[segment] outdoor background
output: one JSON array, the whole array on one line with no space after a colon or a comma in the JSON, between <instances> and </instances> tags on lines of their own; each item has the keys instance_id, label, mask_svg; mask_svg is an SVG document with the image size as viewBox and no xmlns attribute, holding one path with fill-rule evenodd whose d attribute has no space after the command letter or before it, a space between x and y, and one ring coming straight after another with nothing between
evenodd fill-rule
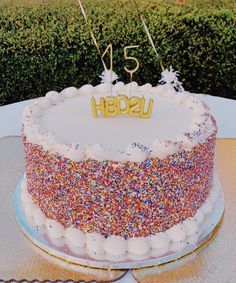
<instances>
[{"instance_id":1,"label":"outdoor background","mask_svg":"<svg viewBox=\"0 0 236 283\"><path fill-rule=\"evenodd\" d=\"M103 70L102 64L90 35L89 28L93 31L102 51L111 43L113 44L114 58L114 70L123 82L129 82L129 76L124 70L124 66L131 67L124 59L123 48L128 45L139 45L139 48L128 54L136 57L140 63L140 68L134 75L133 79L140 84L151 83L157 86L161 71L160 64L153 51L146 35L133 0L82 0L90 24L86 25L78 6L77 0L12 0L0 0L0 105L6 104L44 95L48 91L53 89L59 91L68 86L74 86L78 87L88 83L94 85L100 82L99 76ZM140 10L144 15L158 52L165 68L172 67L180 72L180 79L183 83L184 88L189 91L236 99L236 5L234 0L178 0L137 0Z\"/></svg>"}]
</instances>

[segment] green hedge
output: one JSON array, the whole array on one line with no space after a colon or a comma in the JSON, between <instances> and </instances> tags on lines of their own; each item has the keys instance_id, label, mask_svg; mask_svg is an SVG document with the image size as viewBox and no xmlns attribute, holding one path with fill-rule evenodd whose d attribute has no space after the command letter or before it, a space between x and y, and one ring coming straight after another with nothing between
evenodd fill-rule
<instances>
[{"instance_id":1,"label":"green hedge","mask_svg":"<svg viewBox=\"0 0 236 283\"><path fill-rule=\"evenodd\" d=\"M15 1L1 1L0 11L0 105L44 95L49 90L54 89L60 91L65 87L73 85L77 87L87 83L98 84L100 80L99 76L103 70L97 51L92 42L89 31L78 8L77 1L62 0L46 1ZM181 73L180 79L186 90L204 93L236 99L236 74L235 69L236 55L236 41L235 12L234 1L186 1L182 4L178 4L178 1L144 0L138 0L140 10L144 12L147 24L153 37L158 52L161 56L164 67L172 66ZM119 75L121 80L128 82L130 78L124 70L124 66L130 66L123 59L123 49L125 45L138 44L139 48L131 53L140 60L140 68L133 78L140 84L150 82L155 85L160 78L160 66L150 45L134 6L133 1L119 0L99 0L95 1L83 0L83 4L90 20L89 26L91 26L102 50L112 41L114 50L114 69Z\"/></svg>"}]
</instances>

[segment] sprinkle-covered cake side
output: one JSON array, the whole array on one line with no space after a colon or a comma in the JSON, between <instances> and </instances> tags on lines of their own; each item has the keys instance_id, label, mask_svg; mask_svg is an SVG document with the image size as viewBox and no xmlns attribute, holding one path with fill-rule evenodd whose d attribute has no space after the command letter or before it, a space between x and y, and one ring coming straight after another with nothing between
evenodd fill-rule
<instances>
[{"instance_id":1,"label":"sprinkle-covered cake side","mask_svg":"<svg viewBox=\"0 0 236 283\"><path fill-rule=\"evenodd\" d=\"M26 160L27 187L35 203L40 207L47 217L58 221L66 227L74 226L85 232L97 232L105 236L118 235L126 238L146 236L164 231L194 215L198 208L202 206L207 197L212 184L214 152L216 133L215 120L210 116L213 132L205 141L187 150L182 149L177 152L162 158L152 157L152 154L144 160L140 162L125 161L121 162L106 160L101 161L89 158L76 162L60 154L44 150L41 145L33 144L24 137L24 145Z\"/></svg>"}]
</instances>

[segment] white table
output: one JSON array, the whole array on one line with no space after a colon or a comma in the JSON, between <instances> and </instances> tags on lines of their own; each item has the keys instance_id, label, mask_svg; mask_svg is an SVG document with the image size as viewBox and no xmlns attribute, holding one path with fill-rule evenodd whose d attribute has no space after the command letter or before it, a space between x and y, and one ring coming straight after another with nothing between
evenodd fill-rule
<instances>
[{"instance_id":1,"label":"white table","mask_svg":"<svg viewBox=\"0 0 236 283\"><path fill-rule=\"evenodd\" d=\"M227 99L219 97L215 97L208 95L198 95L210 108L212 113L216 120L218 127L218 131L217 138L236 138L236 100ZM31 100L21 102L12 104L0 107L0 137L11 136L17 136L21 135L21 130L22 112L24 107L31 104ZM115 282L124 283L131 283L136 282L132 275L129 271L125 276L125 277Z\"/></svg>"}]
</instances>

